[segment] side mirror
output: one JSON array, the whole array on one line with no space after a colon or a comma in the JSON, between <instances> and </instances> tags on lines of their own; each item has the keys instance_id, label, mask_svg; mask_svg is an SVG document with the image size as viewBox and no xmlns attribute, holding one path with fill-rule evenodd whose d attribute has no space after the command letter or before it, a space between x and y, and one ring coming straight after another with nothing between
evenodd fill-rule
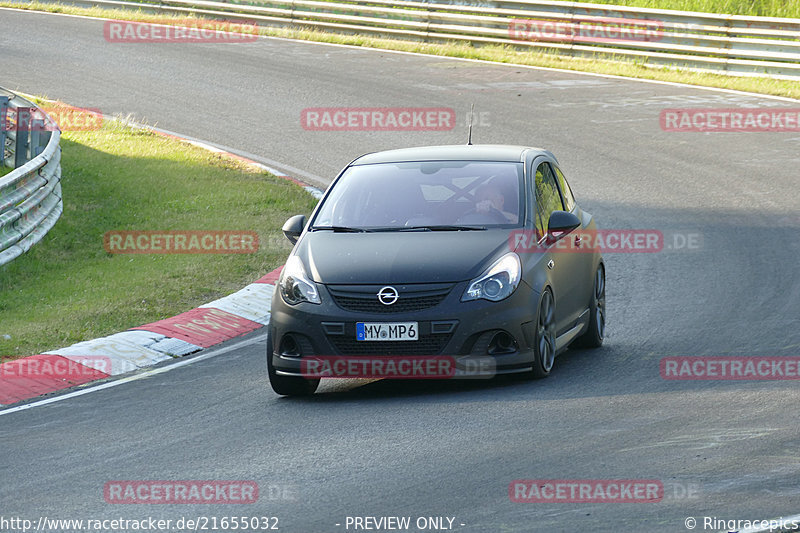
<instances>
[{"instance_id":1,"label":"side mirror","mask_svg":"<svg viewBox=\"0 0 800 533\"><path fill-rule=\"evenodd\" d=\"M551 243L556 241L575 229L581 226L581 220L575 215L571 213L557 210L551 213L548 223L548 241Z\"/></svg>"},{"instance_id":2,"label":"side mirror","mask_svg":"<svg viewBox=\"0 0 800 533\"><path fill-rule=\"evenodd\" d=\"M306 219L305 215L295 215L287 220L283 226L282 230L286 238L293 244L295 244L299 238L306 224Z\"/></svg>"}]
</instances>

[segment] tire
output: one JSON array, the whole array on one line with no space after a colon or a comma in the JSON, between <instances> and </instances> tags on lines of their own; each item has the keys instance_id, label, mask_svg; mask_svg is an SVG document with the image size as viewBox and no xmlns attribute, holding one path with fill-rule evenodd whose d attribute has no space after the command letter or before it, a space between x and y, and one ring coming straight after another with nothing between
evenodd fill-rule
<instances>
[{"instance_id":1,"label":"tire","mask_svg":"<svg viewBox=\"0 0 800 533\"><path fill-rule=\"evenodd\" d=\"M269 330L267 338L267 368L270 384L273 390L278 394L284 396L306 396L314 394L319 384L320 379L307 379L300 377L278 375L275 370L272 362L273 354L272 332Z\"/></svg>"},{"instance_id":2,"label":"tire","mask_svg":"<svg viewBox=\"0 0 800 533\"><path fill-rule=\"evenodd\" d=\"M543 292L539 301L537 315L537 323L534 348L535 356L531 373L531 377L538 378L543 378L549 375L553 365L555 357L556 341L555 318L555 300L549 288L546 288Z\"/></svg>"},{"instance_id":3,"label":"tire","mask_svg":"<svg viewBox=\"0 0 800 533\"><path fill-rule=\"evenodd\" d=\"M601 347L604 341L606 308L605 305L605 274L604 267L601 263L596 271L590 305L590 315L589 326L586 332L579 337L573 342L573 346L584 348L594 348Z\"/></svg>"}]
</instances>

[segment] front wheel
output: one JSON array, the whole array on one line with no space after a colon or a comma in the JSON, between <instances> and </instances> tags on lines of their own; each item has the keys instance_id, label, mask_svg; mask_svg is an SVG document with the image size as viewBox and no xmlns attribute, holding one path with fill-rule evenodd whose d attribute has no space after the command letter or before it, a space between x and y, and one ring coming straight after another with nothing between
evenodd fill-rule
<instances>
[{"instance_id":1,"label":"front wheel","mask_svg":"<svg viewBox=\"0 0 800 533\"><path fill-rule=\"evenodd\" d=\"M539 303L534 351L535 355L531 376L537 378L543 378L549 375L555 359L556 343L555 316L555 302L551 290L548 288L543 292Z\"/></svg>"},{"instance_id":2,"label":"front wheel","mask_svg":"<svg viewBox=\"0 0 800 533\"><path fill-rule=\"evenodd\" d=\"M272 360L274 355L272 337L271 332L268 332L267 341L267 367L269 380L272 388L277 394L285 396L305 396L313 394L316 390L319 383L319 379L307 379L300 377L278 375L274 368Z\"/></svg>"},{"instance_id":3,"label":"front wheel","mask_svg":"<svg viewBox=\"0 0 800 533\"><path fill-rule=\"evenodd\" d=\"M590 304L590 315L589 326L586 332L579 337L574 341L573 345L577 347L590 348L596 348L602 346L604 340L606 307L605 302L605 279L604 266L600 263L595 275L592 297Z\"/></svg>"}]
</instances>

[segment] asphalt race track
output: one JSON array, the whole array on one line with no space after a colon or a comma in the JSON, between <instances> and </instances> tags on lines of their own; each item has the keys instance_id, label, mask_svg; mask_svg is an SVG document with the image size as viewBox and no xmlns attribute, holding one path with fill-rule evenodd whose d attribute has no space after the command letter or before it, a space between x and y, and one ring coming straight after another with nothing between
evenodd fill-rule
<instances>
[{"instance_id":1,"label":"asphalt race track","mask_svg":"<svg viewBox=\"0 0 800 533\"><path fill-rule=\"evenodd\" d=\"M658 362L666 356L800 356L798 260L800 256L800 133L703 133L662 131L658 116L664 108L800 107L798 103L678 86L273 39L228 44L114 44L104 41L102 20L0 10L0 85L142 120L174 132L234 148L314 184L327 184L347 162L362 153L395 147L466 142L466 119L472 102L478 115L473 142L539 145L556 153L582 207L595 215L602 228L658 229L667 237L660 253L607 253L609 331L603 349L567 352L557 360L552 376L540 381L505 379L466 382L330 381L309 399L283 399L272 393L266 378L263 331L228 343L217 356L125 384L0 417L0 513L4 517L167 519L237 516L274 516L285 533L345 532L347 516L454 517L454 532L686 532L685 518L694 517L703 532L703 519L766 519L800 514L800 438L798 381L672 381L661 379ZM261 487L258 502L246 505L129 505L105 503L102 487L112 480L253 480ZM311 107L447 107L455 110L458 126L445 132L312 132L301 128L301 110ZM508 485L515 479L653 479L662 481L665 495L659 503L515 503L509 500ZM695 247L680 246L692 234Z\"/></svg>"}]
</instances>

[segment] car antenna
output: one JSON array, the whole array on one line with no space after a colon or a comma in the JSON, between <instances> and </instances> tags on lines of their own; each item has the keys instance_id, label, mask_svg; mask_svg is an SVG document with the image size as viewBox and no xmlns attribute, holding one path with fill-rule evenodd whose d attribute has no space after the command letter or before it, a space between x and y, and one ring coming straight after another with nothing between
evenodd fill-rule
<instances>
[{"instance_id":1,"label":"car antenna","mask_svg":"<svg viewBox=\"0 0 800 533\"><path fill-rule=\"evenodd\" d=\"M467 145L472 145L471 139L472 133L472 125L474 113L473 114L474 108L474 101L471 106L468 129L468 141Z\"/></svg>"}]
</instances>

